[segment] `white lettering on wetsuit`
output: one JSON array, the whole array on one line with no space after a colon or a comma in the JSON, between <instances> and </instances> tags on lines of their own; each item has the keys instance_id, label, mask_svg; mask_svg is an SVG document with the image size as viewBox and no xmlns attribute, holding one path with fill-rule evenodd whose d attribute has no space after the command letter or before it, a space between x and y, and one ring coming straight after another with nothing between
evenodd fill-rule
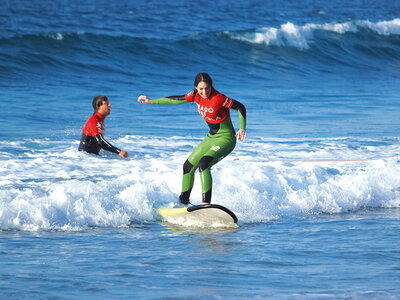
<instances>
[{"instance_id":1,"label":"white lettering on wetsuit","mask_svg":"<svg viewBox=\"0 0 400 300\"><path fill-rule=\"evenodd\" d=\"M207 116L207 113L211 113L210 114L214 113L214 108L210 107L207 107L203 105L197 104L198 108L198 111L201 116L205 119L211 121L216 121L220 119L221 119L221 117L211 118Z\"/></svg>"},{"instance_id":2,"label":"white lettering on wetsuit","mask_svg":"<svg viewBox=\"0 0 400 300\"><path fill-rule=\"evenodd\" d=\"M196 102L198 107L198 111L201 116L209 123L216 124L220 123L229 117L229 110L232 105L234 100L220 93L213 88L209 97L210 98L202 98L197 92L196 95L193 91L185 95L185 99L189 102Z\"/></svg>"},{"instance_id":3,"label":"white lettering on wetsuit","mask_svg":"<svg viewBox=\"0 0 400 300\"><path fill-rule=\"evenodd\" d=\"M217 145L214 145L209 149L215 152L219 151L221 147Z\"/></svg>"},{"instance_id":4,"label":"white lettering on wetsuit","mask_svg":"<svg viewBox=\"0 0 400 300\"><path fill-rule=\"evenodd\" d=\"M105 135L105 129L104 122L98 122L97 125L98 132L103 135Z\"/></svg>"},{"instance_id":5,"label":"white lettering on wetsuit","mask_svg":"<svg viewBox=\"0 0 400 300\"><path fill-rule=\"evenodd\" d=\"M201 106L199 103L198 105L197 103L199 112L203 117L207 112L209 113L213 113L214 111L214 109L212 107L208 108L210 107Z\"/></svg>"}]
</instances>

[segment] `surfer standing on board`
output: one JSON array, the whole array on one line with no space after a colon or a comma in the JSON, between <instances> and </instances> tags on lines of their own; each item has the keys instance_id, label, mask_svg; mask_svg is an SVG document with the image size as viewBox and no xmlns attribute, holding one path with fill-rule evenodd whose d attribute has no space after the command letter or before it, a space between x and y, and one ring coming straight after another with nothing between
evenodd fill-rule
<instances>
[{"instance_id":1,"label":"surfer standing on board","mask_svg":"<svg viewBox=\"0 0 400 300\"><path fill-rule=\"evenodd\" d=\"M180 202L185 205L189 204L190 195L194 182L194 174L197 168L199 169L202 191L202 200L204 204L211 202L212 184L211 167L234 150L236 143L236 139L235 134L240 142L246 138L246 109L243 104L224 95L214 89L211 77L206 73L198 73L195 79L194 86L194 90L185 95L179 96L171 96L152 100L144 95L138 96L138 102L148 104L180 104L196 101L200 115L204 118L208 125L210 130L205 138L194 150L183 165L182 193L179 197ZM230 117L230 109L238 110L240 128L236 135Z\"/></svg>"},{"instance_id":2,"label":"surfer standing on board","mask_svg":"<svg viewBox=\"0 0 400 300\"><path fill-rule=\"evenodd\" d=\"M105 129L105 125L104 121L106 117L110 114L111 110L110 111L111 105L107 97L102 95L94 97L92 104L95 112L86 122L82 131L82 135L80 144L79 151L84 151L98 155L101 148L102 149L115 153L119 155L124 158L128 157L128 153L115 147L108 142L104 139Z\"/></svg>"}]
</instances>

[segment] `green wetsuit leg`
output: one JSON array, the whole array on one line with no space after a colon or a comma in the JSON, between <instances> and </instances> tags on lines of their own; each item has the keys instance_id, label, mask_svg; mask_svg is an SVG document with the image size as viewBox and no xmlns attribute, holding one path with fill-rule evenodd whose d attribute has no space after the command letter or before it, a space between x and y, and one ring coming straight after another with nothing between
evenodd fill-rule
<instances>
[{"instance_id":1,"label":"green wetsuit leg","mask_svg":"<svg viewBox=\"0 0 400 300\"><path fill-rule=\"evenodd\" d=\"M236 139L230 119L227 119L222 123L219 131L215 135L208 134L205 138L195 149L188 158L184 166L184 173L182 183L182 193L180 198L182 203L188 202L189 196L194 183L194 175L197 168L199 167L203 198L203 202L207 202L210 203L211 199L212 178L210 169L215 164L221 160L230 153L232 152L236 144Z\"/></svg>"}]
</instances>

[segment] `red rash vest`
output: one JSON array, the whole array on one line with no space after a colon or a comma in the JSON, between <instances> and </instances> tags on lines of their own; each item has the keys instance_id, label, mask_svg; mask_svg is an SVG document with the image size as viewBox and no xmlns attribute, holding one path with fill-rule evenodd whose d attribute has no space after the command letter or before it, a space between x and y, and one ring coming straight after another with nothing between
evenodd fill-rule
<instances>
[{"instance_id":1,"label":"red rash vest","mask_svg":"<svg viewBox=\"0 0 400 300\"><path fill-rule=\"evenodd\" d=\"M83 129L83 133L89 136L93 137L99 134L105 135L105 126L104 122L105 116L104 116L100 113L96 112L89 118L85 124Z\"/></svg>"},{"instance_id":2,"label":"red rash vest","mask_svg":"<svg viewBox=\"0 0 400 300\"><path fill-rule=\"evenodd\" d=\"M229 117L229 110L232 106L234 100L220 93L213 88L209 98L202 98L197 92L193 100L193 90L184 96L187 102L196 102L198 107L198 111L200 115L204 118L206 122L213 124L219 124Z\"/></svg>"}]
</instances>

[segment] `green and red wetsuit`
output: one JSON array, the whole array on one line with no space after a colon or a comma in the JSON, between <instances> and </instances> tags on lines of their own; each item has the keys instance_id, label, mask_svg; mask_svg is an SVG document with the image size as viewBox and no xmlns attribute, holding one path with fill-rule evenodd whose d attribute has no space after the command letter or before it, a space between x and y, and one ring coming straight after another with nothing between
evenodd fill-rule
<instances>
[{"instance_id":1,"label":"green and red wetsuit","mask_svg":"<svg viewBox=\"0 0 400 300\"><path fill-rule=\"evenodd\" d=\"M100 149L102 149L118 154L122 151L115 147L108 142L104 138L105 130L105 126L104 122L105 116L98 112L96 112L86 122L82 131L82 135L80 144L79 151L84 151L95 154L99 154Z\"/></svg>"},{"instance_id":2,"label":"green and red wetsuit","mask_svg":"<svg viewBox=\"0 0 400 300\"><path fill-rule=\"evenodd\" d=\"M208 134L205 138L195 149L190 155L183 166L182 194L179 196L181 203L188 204L190 195L194 182L194 174L197 168L199 169L202 189L202 196L203 202L210 203L212 187L211 167L233 151L236 144L235 132L230 117L230 109L238 110L240 129L246 129L246 110L243 104L220 93L213 88L208 99L203 98L194 91L182 96L172 96L152 100L152 104L180 104L195 101L197 104L199 113L205 119L210 129Z\"/></svg>"}]
</instances>

